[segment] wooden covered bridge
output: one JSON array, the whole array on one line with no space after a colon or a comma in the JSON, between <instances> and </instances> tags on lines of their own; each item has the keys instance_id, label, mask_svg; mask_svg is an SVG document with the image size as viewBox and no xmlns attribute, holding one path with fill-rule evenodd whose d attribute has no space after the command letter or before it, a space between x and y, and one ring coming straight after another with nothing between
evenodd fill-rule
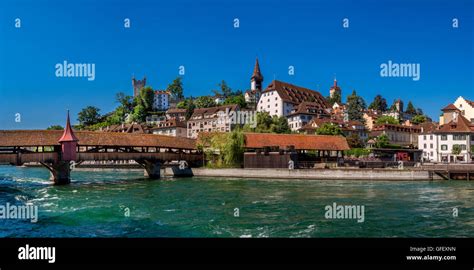
<instances>
[{"instance_id":1,"label":"wooden covered bridge","mask_svg":"<svg viewBox=\"0 0 474 270\"><path fill-rule=\"evenodd\" d=\"M70 184L71 163L79 164L84 161L123 160L134 160L143 167L150 178L159 178L162 164L168 161L178 161L187 166L202 164L202 154L196 149L196 143L194 139L182 138L160 135L124 133L113 133L86 131L73 131L70 125L68 116L65 131L43 130L0 130L0 164L22 165L29 162L37 162L49 169L55 184ZM182 167L182 170L190 170Z\"/></svg>"}]
</instances>

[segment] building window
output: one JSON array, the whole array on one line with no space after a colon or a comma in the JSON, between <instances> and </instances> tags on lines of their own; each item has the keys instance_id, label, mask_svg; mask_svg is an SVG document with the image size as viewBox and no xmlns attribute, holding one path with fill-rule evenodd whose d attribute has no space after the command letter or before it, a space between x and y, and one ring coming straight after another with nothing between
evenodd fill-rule
<instances>
[{"instance_id":1,"label":"building window","mask_svg":"<svg viewBox=\"0 0 474 270\"><path fill-rule=\"evenodd\" d=\"M447 135L441 135L441 139L442 141L446 141L447 139Z\"/></svg>"},{"instance_id":2,"label":"building window","mask_svg":"<svg viewBox=\"0 0 474 270\"><path fill-rule=\"evenodd\" d=\"M453 140L466 140L466 135L453 135Z\"/></svg>"},{"instance_id":3,"label":"building window","mask_svg":"<svg viewBox=\"0 0 474 270\"><path fill-rule=\"evenodd\" d=\"M430 135L430 140L433 140L433 135Z\"/></svg>"},{"instance_id":4,"label":"building window","mask_svg":"<svg viewBox=\"0 0 474 270\"><path fill-rule=\"evenodd\" d=\"M441 150L446 151L448 147L446 146L448 145L441 145Z\"/></svg>"},{"instance_id":5,"label":"building window","mask_svg":"<svg viewBox=\"0 0 474 270\"><path fill-rule=\"evenodd\" d=\"M423 137L423 140L427 140L425 139L427 138L425 134Z\"/></svg>"},{"instance_id":6,"label":"building window","mask_svg":"<svg viewBox=\"0 0 474 270\"><path fill-rule=\"evenodd\" d=\"M427 147L427 145L425 143L423 147L425 150Z\"/></svg>"},{"instance_id":7,"label":"building window","mask_svg":"<svg viewBox=\"0 0 474 270\"><path fill-rule=\"evenodd\" d=\"M430 147L430 149L433 149L433 144L431 142Z\"/></svg>"}]
</instances>

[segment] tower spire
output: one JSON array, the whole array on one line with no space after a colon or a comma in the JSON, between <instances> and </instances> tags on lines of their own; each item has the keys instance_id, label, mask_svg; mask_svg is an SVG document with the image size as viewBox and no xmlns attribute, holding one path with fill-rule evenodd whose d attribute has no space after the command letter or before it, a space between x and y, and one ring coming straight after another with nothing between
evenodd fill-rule
<instances>
[{"instance_id":1,"label":"tower spire","mask_svg":"<svg viewBox=\"0 0 474 270\"><path fill-rule=\"evenodd\" d=\"M79 141L75 135L70 124L70 121L69 110L67 110L67 117L66 128L65 126L64 132L62 136L59 140L58 142L75 142Z\"/></svg>"},{"instance_id":2,"label":"tower spire","mask_svg":"<svg viewBox=\"0 0 474 270\"><path fill-rule=\"evenodd\" d=\"M251 90L257 90L261 91L262 89L262 83L264 79L261 73L258 59L256 56L255 66L254 67L253 73L251 77Z\"/></svg>"},{"instance_id":3,"label":"tower spire","mask_svg":"<svg viewBox=\"0 0 474 270\"><path fill-rule=\"evenodd\" d=\"M258 59L257 57L256 60L253 73L251 79L258 79L262 81L263 81L263 77L261 73Z\"/></svg>"}]
</instances>

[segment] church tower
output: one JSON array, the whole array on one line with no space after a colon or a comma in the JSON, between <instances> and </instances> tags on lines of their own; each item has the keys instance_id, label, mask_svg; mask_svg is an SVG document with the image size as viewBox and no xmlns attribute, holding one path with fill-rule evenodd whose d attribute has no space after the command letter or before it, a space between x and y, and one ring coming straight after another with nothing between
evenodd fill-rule
<instances>
[{"instance_id":1,"label":"church tower","mask_svg":"<svg viewBox=\"0 0 474 270\"><path fill-rule=\"evenodd\" d=\"M337 80L338 79L334 78L334 82L333 87L332 85L329 91L330 92L330 96L332 99L337 92L341 98L342 95L341 90L341 89L337 84Z\"/></svg>"},{"instance_id":2,"label":"church tower","mask_svg":"<svg viewBox=\"0 0 474 270\"><path fill-rule=\"evenodd\" d=\"M135 97L139 95L141 88L145 87L146 83L146 76L144 76L143 80L136 80L134 76L132 78L133 96Z\"/></svg>"},{"instance_id":3,"label":"church tower","mask_svg":"<svg viewBox=\"0 0 474 270\"><path fill-rule=\"evenodd\" d=\"M259 65L258 58L256 58L256 61L253 73L251 79L251 85L250 90L255 91L261 92L262 90L262 83L264 79L261 73Z\"/></svg>"}]
</instances>

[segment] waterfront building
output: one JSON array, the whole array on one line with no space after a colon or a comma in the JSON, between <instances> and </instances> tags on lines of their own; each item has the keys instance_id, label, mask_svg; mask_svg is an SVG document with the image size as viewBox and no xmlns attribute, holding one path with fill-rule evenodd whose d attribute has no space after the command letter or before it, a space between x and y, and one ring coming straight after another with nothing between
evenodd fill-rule
<instances>
[{"instance_id":1,"label":"waterfront building","mask_svg":"<svg viewBox=\"0 0 474 270\"><path fill-rule=\"evenodd\" d=\"M453 113L458 112L469 121L474 124L474 101L468 100L461 96L459 97L458 97L454 103L450 104L444 108L442 109L443 113L444 114L440 116L440 125L451 122Z\"/></svg>"},{"instance_id":2,"label":"waterfront building","mask_svg":"<svg viewBox=\"0 0 474 270\"><path fill-rule=\"evenodd\" d=\"M256 104L257 102L260 98L262 90L262 85L264 78L262 74L261 73L259 63L257 57L255 64L253 72L250 81L250 89L246 91L244 95L245 99L246 102L250 104Z\"/></svg>"},{"instance_id":3,"label":"waterfront building","mask_svg":"<svg viewBox=\"0 0 474 270\"><path fill-rule=\"evenodd\" d=\"M390 144L398 145L404 147L410 147L412 148L418 146L418 136L421 132L421 128L418 126L408 126L389 124L382 124L378 125L374 125L370 133L370 137L375 137L379 136L383 134L387 135Z\"/></svg>"},{"instance_id":4,"label":"waterfront building","mask_svg":"<svg viewBox=\"0 0 474 270\"><path fill-rule=\"evenodd\" d=\"M228 105L206 108L201 108L195 109L192 115L187 123L187 137L192 138L197 138L200 132L231 132L234 125L230 118L230 114L240 111L240 107L234 104L232 105Z\"/></svg>"},{"instance_id":5,"label":"waterfront building","mask_svg":"<svg viewBox=\"0 0 474 270\"><path fill-rule=\"evenodd\" d=\"M135 97L139 95L141 88L145 87L146 85L146 76L141 80L137 80L133 75L132 79L133 97Z\"/></svg>"},{"instance_id":6,"label":"waterfront building","mask_svg":"<svg viewBox=\"0 0 474 270\"><path fill-rule=\"evenodd\" d=\"M244 133L245 139L244 168L309 168L337 166L338 162L343 161L343 150L350 150L346 140L343 136L312 135L296 134L280 134L258 133Z\"/></svg>"},{"instance_id":7,"label":"waterfront building","mask_svg":"<svg viewBox=\"0 0 474 270\"><path fill-rule=\"evenodd\" d=\"M432 161L439 162L460 163L473 162L471 147L474 143L474 124L459 113L454 113L451 121L443 125L440 125L439 129L435 130L434 133L436 135L437 145L436 158ZM456 144L460 150L460 153L455 153L454 149Z\"/></svg>"},{"instance_id":8,"label":"waterfront building","mask_svg":"<svg viewBox=\"0 0 474 270\"><path fill-rule=\"evenodd\" d=\"M289 115L287 115L288 123L289 126L292 131L298 131L310 122L314 118L329 118L330 116L329 109L322 107L319 103L313 102L302 102L293 109Z\"/></svg>"},{"instance_id":9,"label":"waterfront building","mask_svg":"<svg viewBox=\"0 0 474 270\"><path fill-rule=\"evenodd\" d=\"M267 112L272 116L288 116L297 106L303 102L312 102L324 110L331 107L326 100L319 92L277 80L273 80L262 93L257 106L257 112Z\"/></svg>"},{"instance_id":10,"label":"waterfront building","mask_svg":"<svg viewBox=\"0 0 474 270\"><path fill-rule=\"evenodd\" d=\"M186 123L176 118L171 119L159 122L156 127L150 129L152 133L153 134L164 135L178 137L187 137L187 130Z\"/></svg>"},{"instance_id":11,"label":"waterfront building","mask_svg":"<svg viewBox=\"0 0 474 270\"><path fill-rule=\"evenodd\" d=\"M153 105L153 109L159 111L165 111L169 109L169 105L170 95L168 91L162 90L156 90L158 91L154 91L154 98Z\"/></svg>"},{"instance_id":12,"label":"waterfront building","mask_svg":"<svg viewBox=\"0 0 474 270\"><path fill-rule=\"evenodd\" d=\"M423 150L422 157L423 161L428 162L438 162L438 138L435 132L438 126L434 123L429 122L420 124L421 131L418 137L418 149Z\"/></svg>"}]
</instances>

